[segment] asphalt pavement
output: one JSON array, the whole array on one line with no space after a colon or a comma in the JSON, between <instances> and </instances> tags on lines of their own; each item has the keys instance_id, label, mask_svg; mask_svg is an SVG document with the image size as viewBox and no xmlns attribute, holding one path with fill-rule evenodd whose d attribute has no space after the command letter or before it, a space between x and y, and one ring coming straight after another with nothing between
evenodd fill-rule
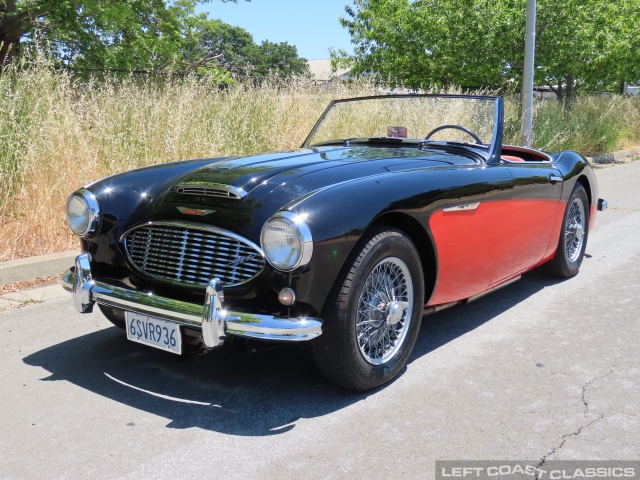
<instances>
[{"instance_id":1,"label":"asphalt pavement","mask_svg":"<svg viewBox=\"0 0 640 480\"><path fill-rule=\"evenodd\" d=\"M640 460L640 241L640 196L637 189L640 161L597 171L601 196L609 201L610 210L598 215L579 275L561 282L534 270L519 281L470 304L426 317L409 365L393 383L367 394L346 393L321 379L302 348L295 346L253 352L230 346L211 351L193 349L189 355L179 357L130 342L100 314L78 315L67 293L60 292L23 302L24 306L0 312L0 410L0 479L99 478L434 478L435 460L523 460L539 466L554 460Z\"/></svg>"}]
</instances>

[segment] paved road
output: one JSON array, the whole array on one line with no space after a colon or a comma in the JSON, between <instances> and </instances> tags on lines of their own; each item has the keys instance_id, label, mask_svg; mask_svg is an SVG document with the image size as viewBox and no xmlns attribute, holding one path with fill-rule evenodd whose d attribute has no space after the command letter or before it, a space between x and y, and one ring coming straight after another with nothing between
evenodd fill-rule
<instances>
[{"instance_id":1,"label":"paved road","mask_svg":"<svg viewBox=\"0 0 640 480\"><path fill-rule=\"evenodd\" d=\"M426 318L410 363L397 381L373 393L358 395L344 392L322 381L303 352L292 346L250 354L231 348L179 357L130 343L98 313L86 317L76 313L69 298L56 299L0 313L0 411L0 478L271 478L433 478L436 459L516 459L538 463L555 459L640 459L640 196L638 189L640 162L598 171L602 195L609 200L611 209L599 218L590 238L585 261L578 277L558 283L534 271L513 285L473 303Z\"/></svg>"}]
</instances>

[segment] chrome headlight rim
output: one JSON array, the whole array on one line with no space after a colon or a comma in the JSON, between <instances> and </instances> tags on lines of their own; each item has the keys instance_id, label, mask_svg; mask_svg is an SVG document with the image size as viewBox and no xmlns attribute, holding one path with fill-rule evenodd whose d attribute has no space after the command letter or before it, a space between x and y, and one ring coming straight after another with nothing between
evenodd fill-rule
<instances>
[{"instance_id":1,"label":"chrome headlight rim","mask_svg":"<svg viewBox=\"0 0 640 480\"><path fill-rule=\"evenodd\" d=\"M81 188L69 196L66 205L66 210L67 222L73 233L82 238L90 238L96 235L99 229L101 216L98 202L94 194L85 188ZM86 223L86 227L80 232L73 229L69 221L69 204L73 198L77 198L85 204L87 220Z\"/></svg>"},{"instance_id":2,"label":"chrome headlight rim","mask_svg":"<svg viewBox=\"0 0 640 480\"><path fill-rule=\"evenodd\" d=\"M310 263L313 253L313 240L310 228L301 216L289 211L279 211L267 220L263 226L260 237L261 243L261 248L264 253L264 257L271 266L277 270L285 272L291 272ZM300 242L301 250L300 256L294 265L285 268L272 261L268 254L268 250L265 246L264 238L265 230L270 222L277 220L284 221L290 225L295 231Z\"/></svg>"}]
</instances>

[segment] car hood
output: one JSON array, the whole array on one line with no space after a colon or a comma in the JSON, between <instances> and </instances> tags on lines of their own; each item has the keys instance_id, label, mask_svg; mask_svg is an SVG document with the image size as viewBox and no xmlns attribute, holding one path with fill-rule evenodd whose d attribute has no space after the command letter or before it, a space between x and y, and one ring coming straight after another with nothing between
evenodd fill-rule
<instances>
[{"instance_id":1,"label":"car hood","mask_svg":"<svg viewBox=\"0 0 640 480\"><path fill-rule=\"evenodd\" d=\"M107 238L119 239L130 229L150 221L175 221L204 223L235 232L257 243L263 223L276 212L329 187L367 177L391 175L405 170L449 168L456 165L474 165L474 160L450 153L422 151L416 147L399 148L395 147L356 146L352 147L321 147L274 154L266 154L240 158L201 159L156 165L115 175L104 179L86 187L96 196L102 211L102 232ZM185 186L194 186L202 190L188 190Z\"/></svg>"},{"instance_id":2,"label":"car hood","mask_svg":"<svg viewBox=\"0 0 640 480\"><path fill-rule=\"evenodd\" d=\"M396 171L420 168L440 167L461 164L475 164L472 160L441 152L425 152L415 148L402 148L368 147L355 146L351 147L325 147L273 154L265 154L240 158L223 159L200 168L177 181L167 193L164 200L169 203L187 203L193 205L219 205L237 202L266 201L268 197L276 197L281 207L318 189L362 177L386 174Z\"/></svg>"}]
</instances>

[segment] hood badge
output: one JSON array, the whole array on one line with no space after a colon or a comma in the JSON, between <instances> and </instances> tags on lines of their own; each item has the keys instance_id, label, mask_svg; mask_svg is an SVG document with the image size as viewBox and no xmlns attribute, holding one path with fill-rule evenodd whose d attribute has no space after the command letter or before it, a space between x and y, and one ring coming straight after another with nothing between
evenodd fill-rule
<instances>
[{"instance_id":1,"label":"hood badge","mask_svg":"<svg viewBox=\"0 0 640 480\"><path fill-rule=\"evenodd\" d=\"M208 215L212 213L215 213L215 210L207 209L198 209L183 207L177 207L177 208L181 213L189 215L202 216Z\"/></svg>"},{"instance_id":2,"label":"hood badge","mask_svg":"<svg viewBox=\"0 0 640 480\"><path fill-rule=\"evenodd\" d=\"M229 267L235 268L251 260L257 256L257 255L252 253L244 256L240 256L235 258L235 260L227 264L228 268Z\"/></svg>"}]
</instances>

